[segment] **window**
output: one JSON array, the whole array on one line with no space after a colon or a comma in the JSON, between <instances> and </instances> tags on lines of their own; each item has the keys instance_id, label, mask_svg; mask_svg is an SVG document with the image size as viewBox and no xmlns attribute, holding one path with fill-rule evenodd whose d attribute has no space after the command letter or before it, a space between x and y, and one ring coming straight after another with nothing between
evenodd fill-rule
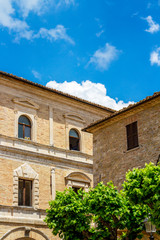
<instances>
[{"instance_id":1,"label":"window","mask_svg":"<svg viewBox=\"0 0 160 240\"><path fill-rule=\"evenodd\" d=\"M79 135L77 131L73 129L71 129L69 133L69 140L70 150L73 150L80 151L79 140Z\"/></svg>"},{"instance_id":2,"label":"window","mask_svg":"<svg viewBox=\"0 0 160 240\"><path fill-rule=\"evenodd\" d=\"M72 187L72 188L75 193L78 193L78 190L82 188L79 187Z\"/></svg>"},{"instance_id":3,"label":"window","mask_svg":"<svg viewBox=\"0 0 160 240\"><path fill-rule=\"evenodd\" d=\"M81 172L73 172L71 173L65 177L65 183L67 187L67 188L71 188L70 187L77 193L79 189L83 189L87 192L88 191L90 186L91 186L91 179L85 174Z\"/></svg>"},{"instance_id":4,"label":"window","mask_svg":"<svg viewBox=\"0 0 160 240\"><path fill-rule=\"evenodd\" d=\"M13 189L13 206L19 206L17 205L27 206L31 206L38 210L39 206L39 174L33 170L31 166L29 164L25 163L24 164L13 170L13 182L14 180Z\"/></svg>"},{"instance_id":5,"label":"window","mask_svg":"<svg viewBox=\"0 0 160 240\"><path fill-rule=\"evenodd\" d=\"M134 122L126 126L127 136L127 150L129 150L139 146L138 141L138 135L137 122Z\"/></svg>"},{"instance_id":6,"label":"window","mask_svg":"<svg viewBox=\"0 0 160 240\"><path fill-rule=\"evenodd\" d=\"M25 116L23 115L19 117L18 124L18 138L31 139L31 124L30 120Z\"/></svg>"},{"instance_id":7,"label":"window","mask_svg":"<svg viewBox=\"0 0 160 240\"><path fill-rule=\"evenodd\" d=\"M32 204L32 181L29 180L19 179L18 194L18 205L21 206L31 206Z\"/></svg>"}]
</instances>

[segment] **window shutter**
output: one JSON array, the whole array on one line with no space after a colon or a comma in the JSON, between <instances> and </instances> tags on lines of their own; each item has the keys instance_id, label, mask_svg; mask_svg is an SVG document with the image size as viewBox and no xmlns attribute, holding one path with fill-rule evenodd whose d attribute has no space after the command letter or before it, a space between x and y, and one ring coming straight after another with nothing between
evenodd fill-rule
<instances>
[{"instance_id":1,"label":"window shutter","mask_svg":"<svg viewBox=\"0 0 160 240\"><path fill-rule=\"evenodd\" d=\"M137 122L133 122L135 123L132 123L126 126L127 136L127 148L128 150L134 148L138 146L138 135Z\"/></svg>"},{"instance_id":2,"label":"window shutter","mask_svg":"<svg viewBox=\"0 0 160 240\"><path fill-rule=\"evenodd\" d=\"M23 206L31 206L32 204L32 181L29 180L19 179L19 183L18 196L19 196L18 205Z\"/></svg>"}]
</instances>

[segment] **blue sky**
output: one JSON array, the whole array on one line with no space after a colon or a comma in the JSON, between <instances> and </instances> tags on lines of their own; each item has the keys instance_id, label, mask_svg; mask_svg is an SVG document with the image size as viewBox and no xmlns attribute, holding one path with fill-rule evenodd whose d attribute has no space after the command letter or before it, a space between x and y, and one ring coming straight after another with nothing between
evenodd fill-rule
<instances>
[{"instance_id":1,"label":"blue sky","mask_svg":"<svg viewBox=\"0 0 160 240\"><path fill-rule=\"evenodd\" d=\"M119 109L126 106L132 102L136 102L155 92L160 90L160 0L122 0L29 0L0 0L0 70L17 75L39 83L77 96L115 109Z\"/></svg>"}]
</instances>

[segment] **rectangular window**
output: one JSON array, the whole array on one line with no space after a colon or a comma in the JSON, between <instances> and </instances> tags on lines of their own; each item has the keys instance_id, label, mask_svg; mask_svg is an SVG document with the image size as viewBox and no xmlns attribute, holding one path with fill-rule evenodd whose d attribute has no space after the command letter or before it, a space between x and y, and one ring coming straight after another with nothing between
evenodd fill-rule
<instances>
[{"instance_id":1,"label":"rectangular window","mask_svg":"<svg viewBox=\"0 0 160 240\"><path fill-rule=\"evenodd\" d=\"M126 126L127 136L127 150L129 150L139 146L138 141L138 133L137 122L134 122Z\"/></svg>"},{"instance_id":2,"label":"rectangular window","mask_svg":"<svg viewBox=\"0 0 160 240\"><path fill-rule=\"evenodd\" d=\"M21 206L31 206L32 204L32 181L29 180L19 179L19 183L18 196L18 205Z\"/></svg>"}]
</instances>

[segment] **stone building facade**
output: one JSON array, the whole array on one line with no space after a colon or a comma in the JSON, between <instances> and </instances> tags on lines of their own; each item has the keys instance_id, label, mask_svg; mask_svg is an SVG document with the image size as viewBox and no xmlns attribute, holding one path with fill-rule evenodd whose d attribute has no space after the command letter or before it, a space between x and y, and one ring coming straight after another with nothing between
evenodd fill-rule
<instances>
[{"instance_id":1,"label":"stone building facade","mask_svg":"<svg viewBox=\"0 0 160 240\"><path fill-rule=\"evenodd\" d=\"M48 208L48 202L55 198L56 191L63 191L66 187L83 188L87 191L89 187L93 185L92 173L93 161L93 157L92 134L82 131L82 129L93 122L113 114L113 110L106 108L40 85L4 72L0 72L0 240L30 240L49 240L56 239L43 221L45 214L45 209Z\"/></svg>"},{"instance_id":2,"label":"stone building facade","mask_svg":"<svg viewBox=\"0 0 160 240\"><path fill-rule=\"evenodd\" d=\"M120 188L123 181L124 181L126 172L130 169L131 170L135 167L144 167L146 163L152 162L156 164L158 160L160 160L160 91L151 96L137 103L112 114L103 119L92 124L83 130L90 133L93 133L93 147L94 151L93 154L94 158L93 165L94 184L96 185L98 182L103 181L105 185L107 182L112 180L114 184Z\"/></svg>"}]
</instances>

